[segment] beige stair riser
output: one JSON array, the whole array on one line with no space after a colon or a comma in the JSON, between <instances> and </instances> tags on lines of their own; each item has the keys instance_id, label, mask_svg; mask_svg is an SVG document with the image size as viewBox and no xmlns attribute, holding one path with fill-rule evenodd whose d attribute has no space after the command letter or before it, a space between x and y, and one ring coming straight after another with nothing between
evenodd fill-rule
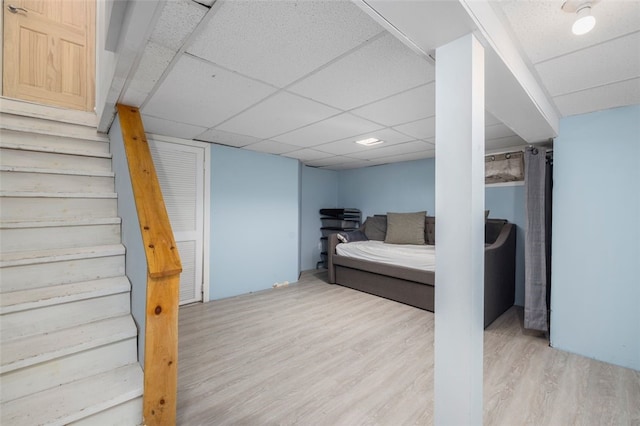
<instances>
[{"instance_id":1,"label":"beige stair riser","mask_svg":"<svg viewBox=\"0 0 640 426\"><path fill-rule=\"evenodd\" d=\"M1 341L4 342L18 338L70 328L77 324L81 324L130 313L130 298L128 293L122 293L91 299L77 301L64 304L49 306L37 309L6 314L2 315L0 325Z\"/></svg>"},{"instance_id":2,"label":"beige stair riser","mask_svg":"<svg viewBox=\"0 0 640 426\"><path fill-rule=\"evenodd\" d=\"M0 229L0 247L3 252L10 252L30 250L45 250L49 249L94 246L102 244L120 244L120 225L108 225L65 226L40 228Z\"/></svg>"},{"instance_id":3,"label":"beige stair riser","mask_svg":"<svg viewBox=\"0 0 640 426\"><path fill-rule=\"evenodd\" d=\"M53 285L77 282L124 275L125 271L124 264L124 255L79 259L66 261L6 267L1 270L0 292L7 292L33 288L45 287Z\"/></svg>"},{"instance_id":4,"label":"beige stair riser","mask_svg":"<svg viewBox=\"0 0 640 426\"><path fill-rule=\"evenodd\" d=\"M87 426L104 425L125 426L142 424L142 420L141 416L142 410L142 397L140 397L110 408L94 415L69 424L69 426Z\"/></svg>"},{"instance_id":5,"label":"beige stair riser","mask_svg":"<svg viewBox=\"0 0 640 426\"><path fill-rule=\"evenodd\" d=\"M114 179L111 177L62 174L0 171L0 190L5 191L36 192L60 192L67 193L71 192L86 193L110 193L114 192Z\"/></svg>"},{"instance_id":6,"label":"beige stair riser","mask_svg":"<svg viewBox=\"0 0 640 426\"><path fill-rule=\"evenodd\" d=\"M115 342L111 344L94 348L70 355L6 373L1 376L2 384L0 392L2 402L10 401L33 393L78 380L135 362L137 359L136 338L131 338Z\"/></svg>"},{"instance_id":7,"label":"beige stair riser","mask_svg":"<svg viewBox=\"0 0 640 426\"><path fill-rule=\"evenodd\" d=\"M4 197L2 200L2 208L0 212L3 221L75 218L88 218L111 217L117 216L117 200L106 198L54 198Z\"/></svg>"},{"instance_id":8,"label":"beige stair riser","mask_svg":"<svg viewBox=\"0 0 640 426\"><path fill-rule=\"evenodd\" d=\"M47 306L71 302L90 298L101 297L112 294L130 292L131 286L129 280L124 276L95 280L78 282L18 291L3 293L0 299L0 314L5 314L41 308Z\"/></svg>"},{"instance_id":9,"label":"beige stair riser","mask_svg":"<svg viewBox=\"0 0 640 426\"><path fill-rule=\"evenodd\" d=\"M101 171L111 171L111 159L107 158L93 157L64 154L44 152L39 152L2 148L0 151L0 164L4 166L23 167L34 167L47 169L66 170Z\"/></svg>"},{"instance_id":10,"label":"beige stair riser","mask_svg":"<svg viewBox=\"0 0 640 426\"><path fill-rule=\"evenodd\" d=\"M101 142L75 138L64 137L45 134L19 132L5 129L0 129L0 139L5 143L26 146L42 148L46 150L57 149L73 150L96 153L109 153L109 144L106 142Z\"/></svg>"},{"instance_id":11,"label":"beige stair riser","mask_svg":"<svg viewBox=\"0 0 640 426\"><path fill-rule=\"evenodd\" d=\"M14 400L4 404L0 413L0 424L16 426L27 425L66 425L98 413L110 407L114 407L140 397L142 393L142 373L139 364L135 363L117 369L68 384L49 389L25 398Z\"/></svg>"},{"instance_id":12,"label":"beige stair riser","mask_svg":"<svg viewBox=\"0 0 640 426\"><path fill-rule=\"evenodd\" d=\"M70 138L76 138L99 141L107 141L106 136L98 134L95 128L93 128L81 125L77 125L54 121L3 113L0 116L0 128L15 130L31 133L37 133L47 135L55 135Z\"/></svg>"}]
</instances>

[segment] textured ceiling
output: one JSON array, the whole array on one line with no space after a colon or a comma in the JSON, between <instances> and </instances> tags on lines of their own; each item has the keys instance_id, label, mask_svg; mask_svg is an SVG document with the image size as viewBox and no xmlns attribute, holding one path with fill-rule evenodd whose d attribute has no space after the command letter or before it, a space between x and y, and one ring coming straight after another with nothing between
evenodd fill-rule
<instances>
[{"instance_id":1,"label":"textured ceiling","mask_svg":"<svg viewBox=\"0 0 640 426\"><path fill-rule=\"evenodd\" d=\"M311 166L338 169L361 167L434 156L435 119L434 90L435 71L431 62L413 52L350 1L208 1L174 0L166 2L140 58L138 69L128 83L123 98L126 103L141 106L147 132L199 140L295 158ZM534 74L563 116L640 102L640 1L600 1L593 10L598 22L593 32L581 38L571 35L572 16L560 10L563 1L508 0L491 2ZM488 113L486 117L486 147L488 152L522 147L526 142ZM354 144L354 140L376 136L386 143L369 148Z\"/></svg>"}]
</instances>

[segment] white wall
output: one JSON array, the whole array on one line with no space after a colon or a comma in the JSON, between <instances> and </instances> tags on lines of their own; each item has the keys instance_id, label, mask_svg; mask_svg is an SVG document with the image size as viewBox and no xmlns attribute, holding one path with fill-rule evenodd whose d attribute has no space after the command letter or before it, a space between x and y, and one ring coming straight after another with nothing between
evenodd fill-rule
<instances>
[{"instance_id":1,"label":"white wall","mask_svg":"<svg viewBox=\"0 0 640 426\"><path fill-rule=\"evenodd\" d=\"M636 105L565 118L561 120L560 135L554 143L554 169L551 319L551 342L553 347L611 363L640 370L640 105Z\"/></svg>"}]
</instances>

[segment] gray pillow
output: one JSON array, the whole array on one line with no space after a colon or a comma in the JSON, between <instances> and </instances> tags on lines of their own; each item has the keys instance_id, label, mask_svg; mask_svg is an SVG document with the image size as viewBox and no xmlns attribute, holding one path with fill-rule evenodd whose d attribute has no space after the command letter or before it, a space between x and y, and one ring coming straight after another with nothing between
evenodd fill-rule
<instances>
[{"instance_id":1,"label":"gray pillow","mask_svg":"<svg viewBox=\"0 0 640 426\"><path fill-rule=\"evenodd\" d=\"M343 243L345 243L360 241L367 241L368 239L363 231L357 230L346 232L341 232L337 234L337 239Z\"/></svg>"},{"instance_id":2,"label":"gray pillow","mask_svg":"<svg viewBox=\"0 0 640 426\"><path fill-rule=\"evenodd\" d=\"M372 217L370 216L366 218L364 229L365 234L369 240L384 241L386 236L387 228L387 218L384 216L378 216Z\"/></svg>"},{"instance_id":3,"label":"gray pillow","mask_svg":"<svg viewBox=\"0 0 640 426\"><path fill-rule=\"evenodd\" d=\"M426 211L412 213L387 213L387 232L384 242L394 244L408 244L425 245L425 235L424 237Z\"/></svg>"}]
</instances>

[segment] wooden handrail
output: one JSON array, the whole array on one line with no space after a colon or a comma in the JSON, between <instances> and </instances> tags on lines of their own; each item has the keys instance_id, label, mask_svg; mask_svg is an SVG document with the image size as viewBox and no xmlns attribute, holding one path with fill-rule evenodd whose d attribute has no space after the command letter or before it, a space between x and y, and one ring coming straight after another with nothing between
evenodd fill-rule
<instances>
[{"instance_id":1,"label":"wooden handrail","mask_svg":"<svg viewBox=\"0 0 640 426\"><path fill-rule=\"evenodd\" d=\"M181 262L146 137L138 108L118 104L117 107L132 186L147 263L147 274L145 340L143 412L143 424L148 426L161 425L175 425L176 418L177 396L178 316L180 274L182 270Z\"/></svg>"}]
</instances>

